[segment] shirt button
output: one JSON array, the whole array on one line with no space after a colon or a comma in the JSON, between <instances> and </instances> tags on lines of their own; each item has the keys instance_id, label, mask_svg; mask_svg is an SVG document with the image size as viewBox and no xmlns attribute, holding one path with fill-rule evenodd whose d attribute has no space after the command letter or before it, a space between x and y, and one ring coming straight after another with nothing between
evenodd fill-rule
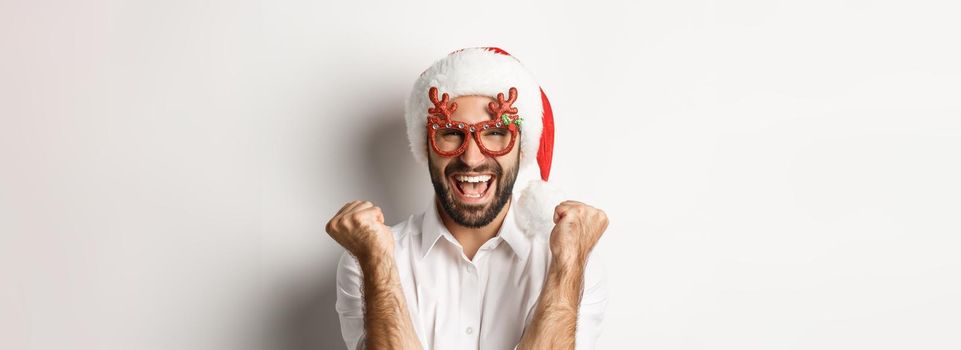
<instances>
[{"instance_id":1,"label":"shirt button","mask_svg":"<svg viewBox=\"0 0 961 350\"><path fill-rule=\"evenodd\" d=\"M472 334L473 330L472 327L467 327L465 331L466 334Z\"/></svg>"}]
</instances>

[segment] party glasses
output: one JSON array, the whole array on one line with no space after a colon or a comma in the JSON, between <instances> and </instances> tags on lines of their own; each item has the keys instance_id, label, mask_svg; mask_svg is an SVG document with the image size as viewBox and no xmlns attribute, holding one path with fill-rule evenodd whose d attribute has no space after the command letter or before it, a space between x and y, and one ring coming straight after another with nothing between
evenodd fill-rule
<instances>
[{"instance_id":1,"label":"party glasses","mask_svg":"<svg viewBox=\"0 0 961 350\"><path fill-rule=\"evenodd\" d=\"M488 103L488 111L499 118L472 124L452 119L452 114L457 108L457 104L449 101L449 95L445 92L440 100L437 96L438 88L430 87L428 95L434 107L428 109L427 128L429 141L433 150L438 154L445 157L455 157L460 155L466 150L470 138L474 139L482 153L492 157L497 157L509 153L515 144L519 131L518 127L523 120L517 114L517 109L511 106L517 99L517 90L513 86L509 90L509 98L505 100L502 92L497 95L497 101Z\"/></svg>"}]
</instances>

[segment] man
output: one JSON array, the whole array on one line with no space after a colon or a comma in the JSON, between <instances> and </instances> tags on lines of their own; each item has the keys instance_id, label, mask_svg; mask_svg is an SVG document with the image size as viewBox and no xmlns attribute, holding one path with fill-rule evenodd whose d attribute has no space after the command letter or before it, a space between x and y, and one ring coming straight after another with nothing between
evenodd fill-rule
<instances>
[{"instance_id":1,"label":"man","mask_svg":"<svg viewBox=\"0 0 961 350\"><path fill-rule=\"evenodd\" d=\"M407 129L415 159L426 161L436 195L427 211L392 227L384 226L382 211L371 202L356 201L345 204L327 224L327 233L347 250L340 260L337 277L337 306L344 339L349 349L574 349L592 349L599 332L607 297L606 283L590 252L608 225L605 213L577 201L551 202L544 188L549 174L553 141L553 118L548 100L531 76L514 57L497 48L471 48L457 51L434 63L415 83L406 107ZM515 201L515 181L534 177L537 169L541 178L532 180Z\"/></svg>"}]
</instances>

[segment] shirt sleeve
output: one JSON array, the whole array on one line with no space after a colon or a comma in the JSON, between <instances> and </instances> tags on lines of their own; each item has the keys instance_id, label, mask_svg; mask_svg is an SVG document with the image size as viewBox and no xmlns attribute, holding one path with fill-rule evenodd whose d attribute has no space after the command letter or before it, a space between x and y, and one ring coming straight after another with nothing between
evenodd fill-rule
<instances>
[{"instance_id":1,"label":"shirt sleeve","mask_svg":"<svg viewBox=\"0 0 961 350\"><path fill-rule=\"evenodd\" d=\"M608 291L605 266L603 260L597 251L593 251L589 256L586 264L583 291L576 322L575 339L575 350L589 350L594 349L600 333L608 299ZM525 327L531 324L533 317L533 311L528 316ZM513 350L518 350L516 345Z\"/></svg>"},{"instance_id":2,"label":"shirt sleeve","mask_svg":"<svg viewBox=\"0 0 961 350\"><path fill-rule=\"evenodd\" d=\"M345 250L339 261L336 276L336 303L335 308L339 315L342 335L348 349L365 349L364 302L362 295L362 272L356 259Z\"/></svg>"},{"instance_id":3,"label":"shirt sleeve","mask_svg":"<svg viewBox=\"0 0 961 350\"><path fill-rule=\"evenodd\" d=\"M608 299L608 289L604 262L598 251L594 250L590 255L585 269L584 288L578 312L575 339L575 348L579 350L587 350L594 349L601 330Z\"/></svg>"}]
</instances>

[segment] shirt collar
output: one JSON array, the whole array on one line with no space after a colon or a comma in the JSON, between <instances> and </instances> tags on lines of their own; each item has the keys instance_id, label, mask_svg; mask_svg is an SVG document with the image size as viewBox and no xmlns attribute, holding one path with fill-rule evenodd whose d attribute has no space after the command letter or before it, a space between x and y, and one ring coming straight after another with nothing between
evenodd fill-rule
<instances>
[{"instance_id":1,"label":"shirt collar","mask_svg":"<svg viewBox=\"0 0 961 350\"><path fill-rule=\"evenodd\" d=\"M432 197L431 202L425 214L421 232L421 247L422 257L425 257L433 248L440 237L444 237L453 243L457 242L447 228L443 224L438 212L440 209L437 205L436 198ZM527 259L530 251L530 240L518 226L514 214L513 208L509 207L503 223L497 234L502 239L511 247L514 252L522 261Z\"/></svg>"},{"instance_id":2,"label":"shirt collar","mask_svg":"<svg viewBox=\"0 0 961 350\"><path fill-rule=\"evenodd\" d=\"M424 216L421 233L421 251L422 257L427 255L440 237L444 236L451 240L453 238L449 231L442 223L438 213L438 209L436 199L432 197L431 202Z\"/></svg>"}]
</instances>

